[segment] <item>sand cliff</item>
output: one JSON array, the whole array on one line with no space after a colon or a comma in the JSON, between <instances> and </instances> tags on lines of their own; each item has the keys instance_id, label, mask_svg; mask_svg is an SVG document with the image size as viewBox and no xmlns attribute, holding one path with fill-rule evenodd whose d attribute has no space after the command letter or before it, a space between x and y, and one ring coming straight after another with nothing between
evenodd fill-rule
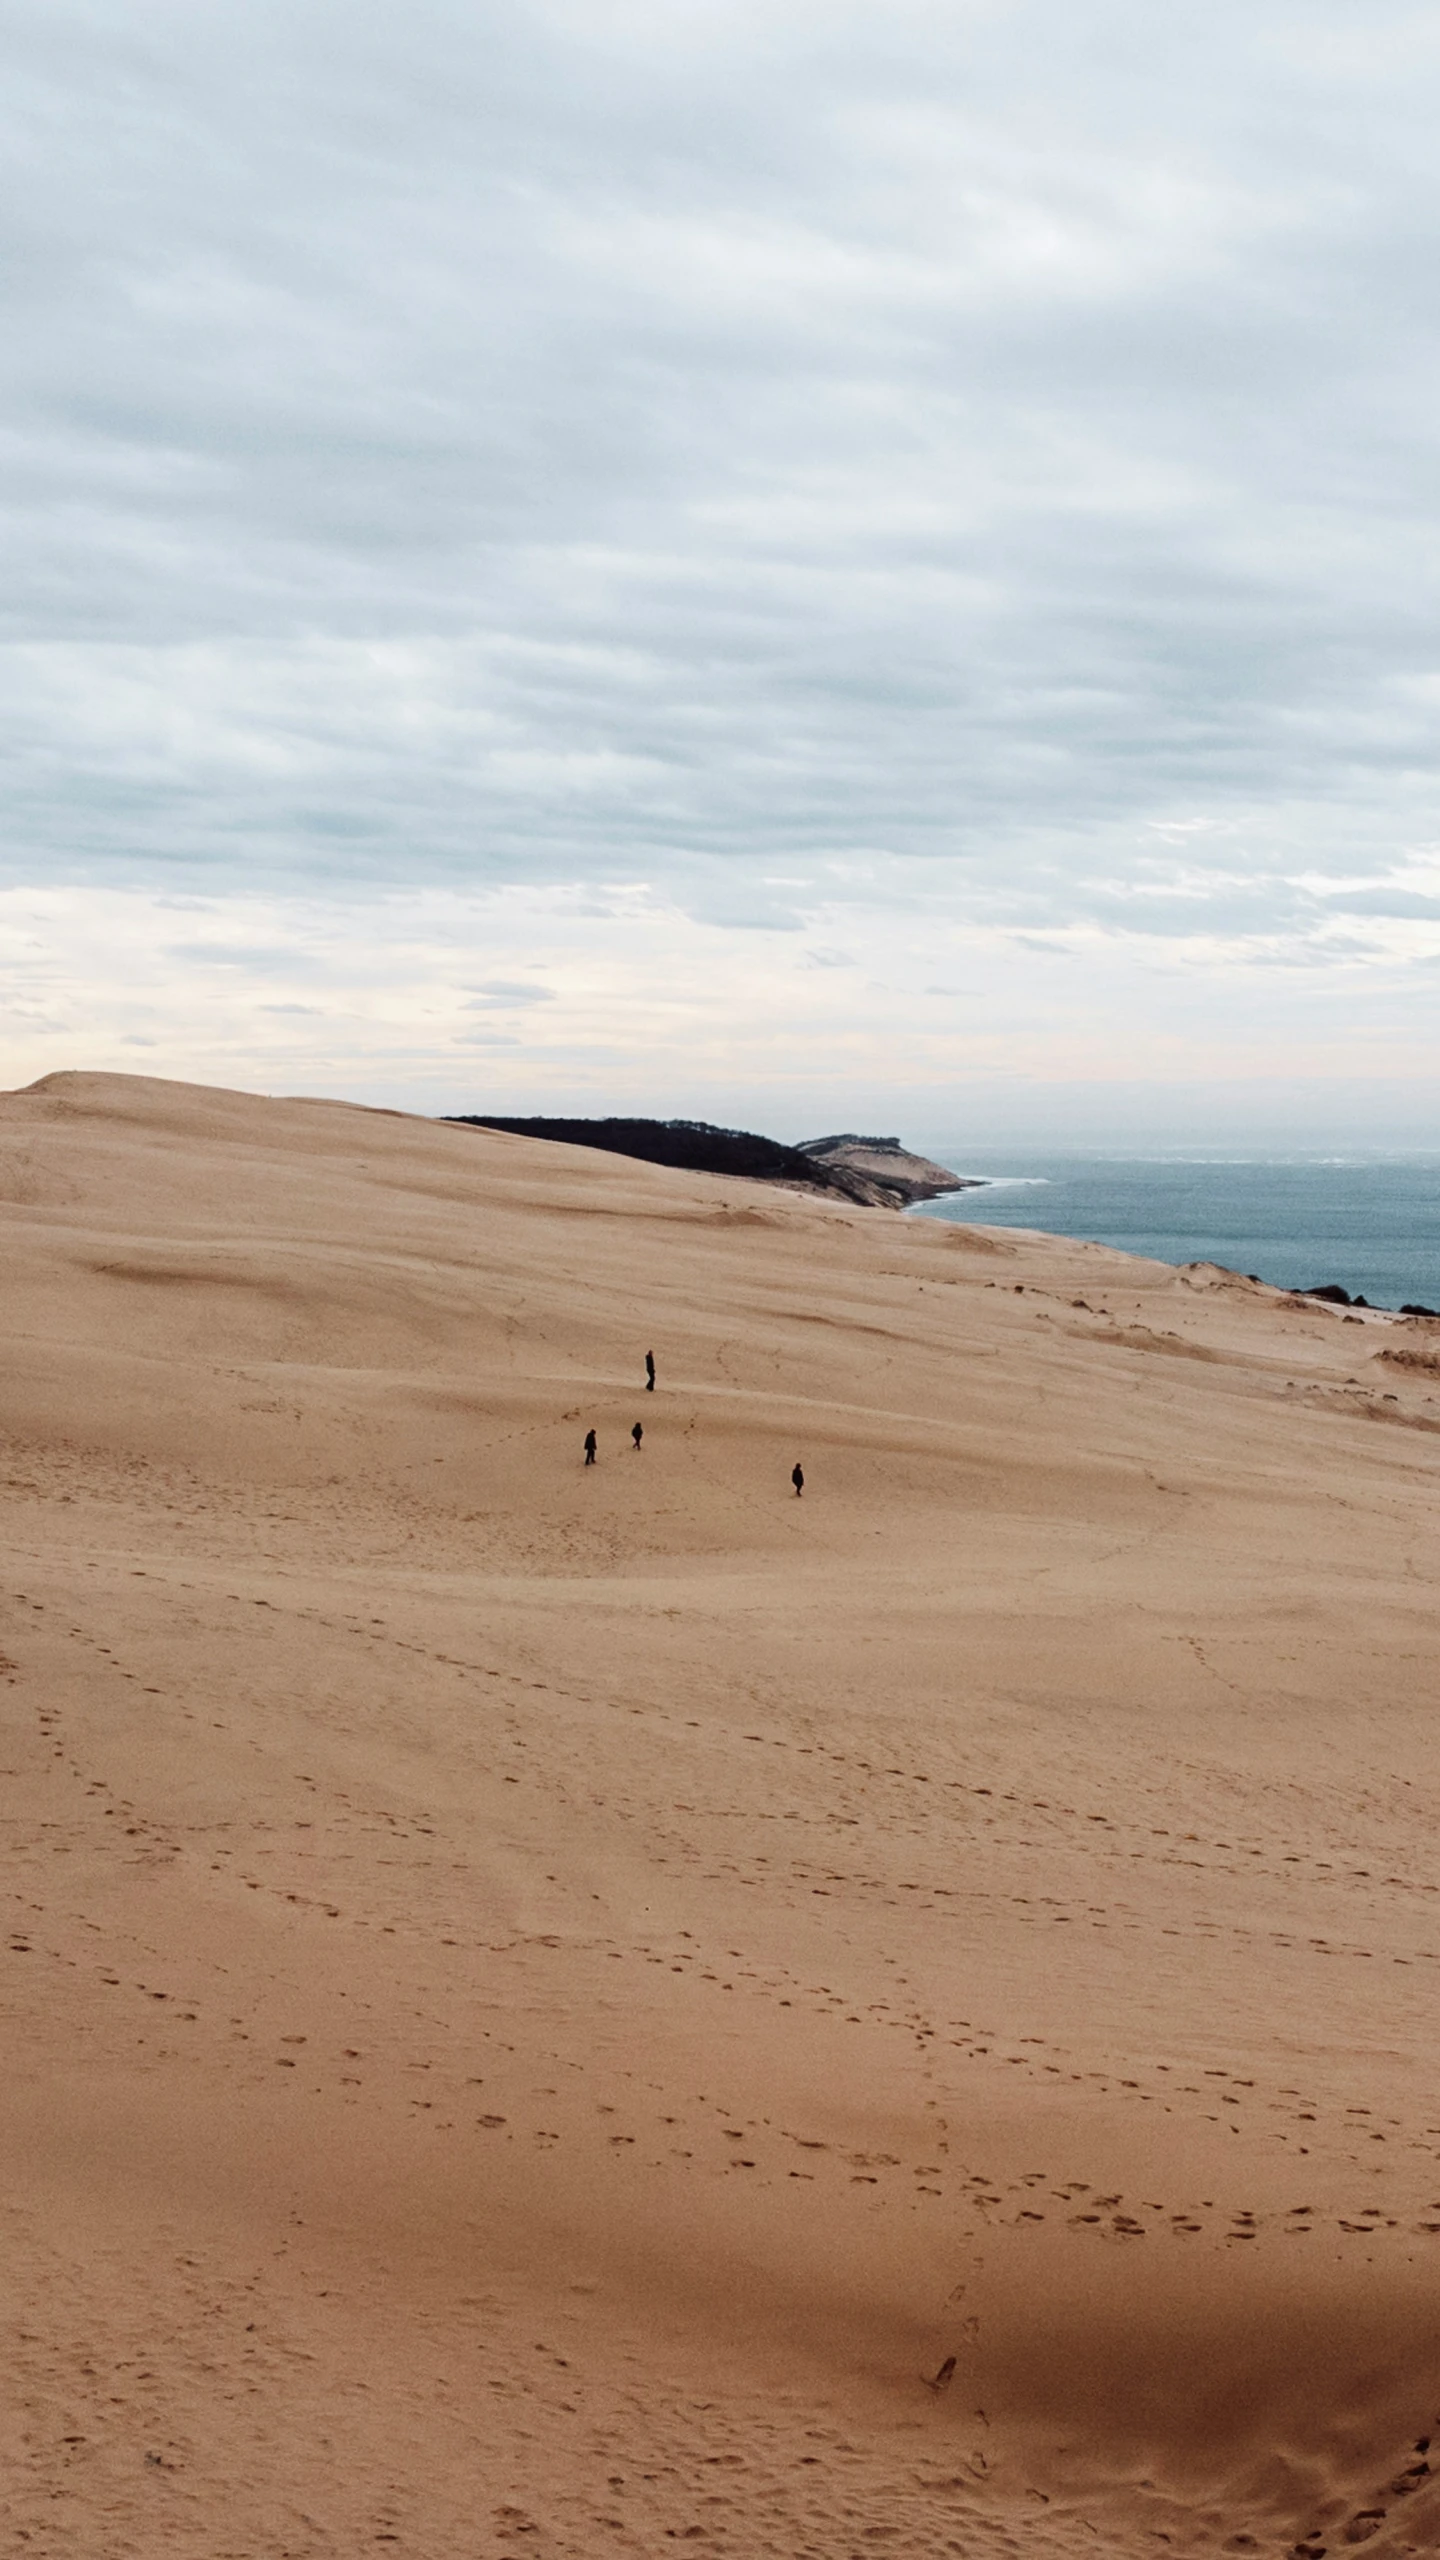
<instances>
[{"instance_id":1,"label":"sand cliff","mask_svg":"<svg viewBox=\"0 0 1440 2560\"><path fill-rule=\"evenodd\" d=\"M1440 1961L1434 1744L1439 1381L1391 1358L1402 1329L1089 1247L923 1222L397 1115L80 1075L0 1099L4 1313L0 1727L7 1891L0 2122L11 2393L0 2423L0 2510L15 2551L224 2555L722 2550L747 2555L1440 2548L1439 2128L1431 2047Z\"/></svg>"},{"instance_id":2,"label":"sand cliff","mask_svg":"<svg viewBox=\"0 0 1440 2560\"><path fill-rule=\"evenodd\" d=\"M799 1151L834 1174L842 1174L855 1186L854 1195L875 1206L901 1208L948 1194L984 1186L973 1177L958 1176L949 1169L904 1147L896 1136L866 1136L851 1132L803 1142Z\"/></svg>"}]
</instances>

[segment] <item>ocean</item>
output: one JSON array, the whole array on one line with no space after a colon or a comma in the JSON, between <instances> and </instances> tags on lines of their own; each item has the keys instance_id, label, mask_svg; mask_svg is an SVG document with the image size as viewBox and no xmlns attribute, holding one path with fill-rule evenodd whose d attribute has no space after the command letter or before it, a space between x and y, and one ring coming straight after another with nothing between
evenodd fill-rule
<instances>
[{"instance_id":1,"label":"ocean","mask_svg":"<svg viewBox=\"0 0 1440 2560\"><path fill-rule=\"evenodd\" d=\"M929 1151L958 1174L982 1176L986 1187L923 1204L908 1214L946 1221L1030 1228L1105 1244L1170 1263L1215 1262L1282 1287L1337 1283L1375 1306L1395 1308L1409 1301L1440 1309L1440 1154L1397 1157L1039 1156L940 1148Z\"/></svg>"}]
</instances>

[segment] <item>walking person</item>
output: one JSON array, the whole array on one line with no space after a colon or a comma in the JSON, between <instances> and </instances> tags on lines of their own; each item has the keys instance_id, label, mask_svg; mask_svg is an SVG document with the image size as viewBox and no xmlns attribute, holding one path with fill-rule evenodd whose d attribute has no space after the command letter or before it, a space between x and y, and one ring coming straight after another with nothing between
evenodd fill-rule
<instances>
[{"instance_id":1,"label":"walking person","mask_svg":"<svg viewBox=\"0 0 1440 2560\"><path fill-rule=\"evenodd\" d=\"M792 1471L791 1479L797 1499L802 1496L804 1485L804 1475L802 1465L797 1461Z\"/></svg>"},{"instance_id":2,"label":"walking person","mask_svg":"<svg viewBox=\"0 0 1440 2560\"><path fill-rule=\"evenodd\" d=\"M587 1467L596 1463L597 1455L597 1436L593 1427L586 1432L584 1443L584 1463Z\"/></svg>"},{"instance_id":3,"label":"walking person","mask_svg":"<svg viewBox=\"0 0 1440 2560\"><path fill-rule=\"evenodd\" d=\"M632 1427L632 1432L631 1436L633 1449L638 1452L641 1447L643 1436L643 1425L637 1420Z\"/></svg>"},{"instance_id":4,"label":"walking person","mask_svg":"<svg viewBox=\"0 0 1440 2560\"><path fill-rule=\"evenodd\" d=\"M647 1391L654 1392L656 1377L654 1356L652 1350L647 1350L645 1355L646 1383Z\"/></svg>"}]
</instances>

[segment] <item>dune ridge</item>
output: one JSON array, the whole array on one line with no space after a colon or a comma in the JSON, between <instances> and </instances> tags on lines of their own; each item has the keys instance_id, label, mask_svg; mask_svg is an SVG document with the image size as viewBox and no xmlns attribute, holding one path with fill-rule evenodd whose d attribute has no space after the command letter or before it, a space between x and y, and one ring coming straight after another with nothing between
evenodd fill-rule
<instances>
[{"instance_id":1,"label":"dune ridge","mask_svg":"<svg viewBox=\"0 0 1440 2560\"><path fill-rule=\"evenodd\" d=\"M1434 1748L1438 1384L1397 1325L1064 1241L931 1223L404 1115L77 1074L0 1098L0 1212L8 1337L1 1416L0 1744L5 1820L3 2199L12 2400L0 2424L0 2511L17 2552L536 2553L967 2554L1440 2548L1440 2127L1428 2049L1440 1964Z\"/></svg>"}]
</instances>

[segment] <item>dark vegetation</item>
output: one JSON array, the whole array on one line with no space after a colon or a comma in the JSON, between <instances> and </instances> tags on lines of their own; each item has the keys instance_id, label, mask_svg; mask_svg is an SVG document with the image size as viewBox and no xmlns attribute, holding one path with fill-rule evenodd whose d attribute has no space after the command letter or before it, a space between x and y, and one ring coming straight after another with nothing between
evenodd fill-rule
<instances>
[{"instance_id":1,"label":"dark vegetation","mask_svg":"<svg viewBox=\"0 0 1440 2560\"><path fill-rule=\"evenodd\" d=\"M469 1114L448 1116L456 1122L526 1137L588 1147L671 1167L792 1184L862 1202L873 1196L842 1167L829 1165L799 1149L754 1133L728 1129L699 1121L628 1118L576 1119Z\"/></svg>"}]
</instances>

